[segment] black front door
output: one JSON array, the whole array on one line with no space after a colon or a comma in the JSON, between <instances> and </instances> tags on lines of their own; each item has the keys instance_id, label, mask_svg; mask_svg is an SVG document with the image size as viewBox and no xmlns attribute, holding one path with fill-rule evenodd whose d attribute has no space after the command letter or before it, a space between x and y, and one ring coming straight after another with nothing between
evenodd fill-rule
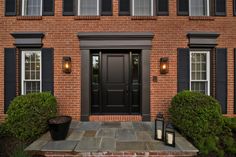
<instances>
[{"instance_id":1,"label":"black front door","mask_svg":"<svg viewBox=\"0 0 236 157\"><path fill-rule=\"evenodd\" d=\"M130 51L118 50L106 50L101 51L92 51L92 64L91 97L92 98L91 105L91 110L93 114L139 114L140 112L140 66L140 58L139 53Z\"/></svg>"},{"instance_id":2,"label":"black front door","mask_svg":"<svg viewBox=\"0 0 236 157\"><path fill-rule=\"evenodd\" d=\"M102 54L102 88L103 86L102 96L103 102L102 107L102 111L106 113L128 113L129 111L129 58L128 54L116 54L104 53L106 54Z\"/></svg>"}]
</instances>

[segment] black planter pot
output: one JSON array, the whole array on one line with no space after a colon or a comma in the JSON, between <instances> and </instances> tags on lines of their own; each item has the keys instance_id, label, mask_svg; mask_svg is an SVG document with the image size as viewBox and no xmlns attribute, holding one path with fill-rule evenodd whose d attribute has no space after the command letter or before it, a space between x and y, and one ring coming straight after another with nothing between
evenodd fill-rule
<instances>
[{"instance_id":1,"label":"black planter pot","mask_svg":"<svg viewBox=\"0 0 236 157\"><path fill-rule=\"evenodd\" d=\"M49 129L51 136L53 140L64 140L66 137L68 133L70 125L72 118L73 117L67 116L58 116L53 118L52 118L48 120Z\"/></svg>"}]
</instances>

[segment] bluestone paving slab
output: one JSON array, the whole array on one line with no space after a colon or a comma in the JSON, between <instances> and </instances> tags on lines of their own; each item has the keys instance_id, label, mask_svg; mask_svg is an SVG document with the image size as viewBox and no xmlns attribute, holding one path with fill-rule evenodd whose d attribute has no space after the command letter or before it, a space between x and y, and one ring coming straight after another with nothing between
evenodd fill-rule
<instances>
[{"instance_id":1,"label":"bluestone paving slab","mask_svg":"<svg viewBox=\"0 0 236 157\"><path fill-rule=\"evenodd\" d=\"M147 150L146 143L144 142L139 142L135 141L131 142L121 142L117 141L116 144L116 150L119 151L143 151Z\"/></svg>"},{"instance_id":2,"label":"bluestone paving slab","mask_svg":"<svg viewBox=\"0 0 236 157\"><path fill-rule=\"evenodd\" d=\"M101 124L101 128L121 128L121 122L104 122Z\"/></svg>"},{"instance_id":3,"label":"bluestone paving slab","mask_svg":"<svg viewBox=\"0 0 236 157\"><path fill-rule=\"evenodd\" d=\"M114 138L102 138L101 142L100 151L115 151L116 149L116 142Z\"/></svg>"},{"instance_id":4,"label":"bluestone paving slab","mask_svg":"<svg viewBox=\"0 0 236 157\"><path fill-rule=\"evenodd\" d=\"M101 138L87 137L83 137L76 147L74 151L78 152L91 151L98 151L100 147L101 142Z\"/></svg>"},{"instance_id":5,"label":"bluestone paving slab","mask_svg":"<svg viewBox=\"0 0 236 157\"><path fill-rule=\"evenodd\" d=\"M43 146L41 150L44 151L50 151L54 152L53 151L61 152L65 151L63 152L69 152L73 151L76 146L78 142L79 141L66 141L62 140L64 141L51 141L47 143L47 144Z\"/></svg>"},{"instance_id":6,"label":"bluestone paving slab","mask_svg":"<svg viewBox=\"0 0 236 157\"><path fill-rule=\"evenodd\" d=\"M35 141L26 148L25 151L33 151L31 150L36 151L40 151L44 145L45 146L48 142L49 141L41 140L37 140Z\"/></svg>"},{"instance_id":7,"label":"bluestone paving slab","mask_svg":"<svg viewBox=\"0 0 236 157\"><path fill-rule=\"evenodd\" d=\"M101 126L101 122L82 122L84 123L80 123L78 127L78 130L98 130Z\"/></svg>"},{"instance_id":8,"label":"bluestone paving slab","mask_svg":"<svg viewBox=\"0 0 236 157\"><path fill-rule=\"evenodd\" d=\"M145 131L137 131L135 132L137 137L137 141L151 141L152 139L151 135Z\"/></svg>"},{"instance_id":9,"label":"bluestone paving slab","mask_svg":"<svg viewBox=\"0 0 236 157\"><path fill-rule=\"evenodd\" d=\"M99 137L106 137L115 138L116 130L118 129L112 128L101 128L103 129L99 129L97 132L96 136Z\"/></svg>"},{"instance_id":10,"label":"bluestone paving slab","mask_svg":"<svg viewBox=\"0 0 236 157\"><path fill-rule=\"evenodd\" d=\"M175 146L175 147L168 146L163 143L165 142L157 141L153 141L151 142L146 142L147 148L148 150L153 151L163 150L164 151L178 151L178 150L180 151L179 147Z\"/></svg>"},{"instance_id":11,"label":"bluestone paving slab","mask_svg":"<svg viewBox=\"0 0 236 157\"><path fill-rule=\"evenodd\" d=\"M73 130L68 136L66 139L66 140L73 141L80 141L83 136L85 131L79 131Z\"/></svg>"},{"instance_id":12,"label":"bluestone paving slab","mask_svg":"<svg viewBox=\"0 0 236 157\"><path fill-rule=\"evenodd\" d=\"M133 129L133 127L132 122L121 122L121 128L132 129Z\"/></svg>"},{"instance_id":13,"label":"bluestone paving slab","mask_svg":"<svg viewBox=\"0 0 236 157\"><path fill-rule=\"evenodd\" d=\"M51 132L48 132L44 134L37 140L43 141L47 141L47 142L52 140L50 133Z\"/></svg>"},{"instance_id":14,"label":"bluestone paving slab","mask_svg":"<svg viewBox=\"0 0 236 157\"><path fill-rule=\"evenodd\" d=\"M150 122L141 122L143 123L137 122L133 122L133 127L135 130L144 131L154 131L154 129L152 127L152 123Z\"/></svg>"},{"instance_id":15,"label":"bluestone paving slab","mask_svg":"<svg viewBox=\"0 0 236 157\"><path fill-rule=\"evenodd\" d=\"M95 136L97 132L96 130L86 130L83 135L85 137L95 137Z\"/></svg>"},{"instance_id":16,"label":"bluestone paving slab","mask_svg":"<svg viewBox=\"0 0 236 157\"><path fill-rule=\"evenodd\" d=\"M184 138L179 136L180 137L177 137L175 138L176 144L182 151L194 152L198 152L195 150L197 150L193 145Z\"/></svg>"},{"instance_id":17,"label":"bluestone paving slab","mask_svg":"<svg viewBox=\"0 0 236 157\"><path fill-rule=\"evenodd\" d=\"M125 129L121 128L123 129L118 129L116 133L116 139L119 141L136 141L137 139L136 135L133 129Z\"/></svg>"},{"instance_id":18,"label":"bluestone paving slab","mask_svg":"<svg viewBox=\"0 0 236 157\"><path fill-rule=\"evenodd\" d=\"M78 128L80 123L79 121L72 121L70 125L70 128Z\"/></svg>"}]
</instances>

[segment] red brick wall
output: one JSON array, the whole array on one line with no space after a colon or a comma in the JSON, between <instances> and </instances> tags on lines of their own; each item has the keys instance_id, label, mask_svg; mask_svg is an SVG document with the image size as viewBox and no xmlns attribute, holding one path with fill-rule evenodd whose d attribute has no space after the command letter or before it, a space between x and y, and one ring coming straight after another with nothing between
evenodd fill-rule
<instances>
[{"instance_id":1,"label":"red brick wall","mask_svg":"<svg viewBox=\"0 0 236 157\"><path fill-rule=\"evenodd\" d=\"M0 121L3 120L4 84L4 48L9 47L13 47L14 40L10 33L14 32L29 31L38 31L45 32L45 36L43 40L44 47L50 47L54 48L54 78L55 96L57 97L60 114L67 114L72 116L76 119L80 120L80 111L81 101L80 96L82 91L80 85L81 80L80 73L80 54L79 41L77 37L77 32L153 32L155 35L153 41L153 46L151 56L151 71L150 78L152 81L152 76L158 76L158 83L151 82L151 115L153 120L157 112L167 112L172 97L177 93L177 48L182 48L187 47L188 41L186 34L190 31L196 31L217 32L221 34L217 40L218 46L216 47L228 48L228 112L227 116L233 116L234 90L234 56L233 49L236 48L236 17L233 16L232 5L232 0L227 1L227 17L199 18L193 18L176 16L176 0L169 0L169 16L159 16L155 18L137 20L131 17L118 16L118 0L113 0L113 16L103 16L98 19L89 20L77 18L70 16L62 16L62 0L55 0L55 16L51 16L31 19L15 17L4 17L4 1L0 1L0 89ZM62 56L71 56L72 60L72 73L69 75L63 74L61 67ZM161 75L159 71L159 61L161 57L169 57L170 68L168 74Z\"/></svg>"}]
</instances>

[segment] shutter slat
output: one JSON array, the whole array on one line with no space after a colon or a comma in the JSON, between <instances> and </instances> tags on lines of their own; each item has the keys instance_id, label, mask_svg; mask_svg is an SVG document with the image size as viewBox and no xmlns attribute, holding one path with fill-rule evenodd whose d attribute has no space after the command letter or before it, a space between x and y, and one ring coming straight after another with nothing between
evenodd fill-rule
<instances>
[{"instance_id":1,"label":"shutter slat","mask_svg":"<svg viewBox=\"0 0 236 157\"><path fill-rule=\"evenodd\" d=\"M218 16L226 16L226 0L215 0L215 15Z\"/></svg>"},{"instance_id":2,"label":"shutter slat","mask_svg":"<svg viewBox=\"0 0 236 157\"><path fill-rule=\"evenodd\" d=\"M168 6L168 0L157 0L157 15L162 16L168 16L169 15Z\"/></svg>"},{"instance_id":3,"label":"shutter slat","mask_svg":"<svg viewBox=\"0 0 236 157\"><path fill-rule=\"evenodd\" d=\"M43 0L43 16L54 16L54 0Z\"/></svg>"},{"instance_id":4,"label":"shutter slat","mask_svg":"<svg viewBox=\"0 0 236 157\"><path fill-rule=\"evenodd\" d=\"M233 6L233 11L235 17L236 15L236 0L234 0L233 3L234 3Z\"/></svg>"},{"instance_id":5,"label":"shutter slat","mask_svg":"<svg viewBox=\"0 0 236 157\"><path fill-rule=\"evenodd\" d=\"M63 16L74 16L74 0L63 0Z\"/></svg>"},{"instance_id":6,"label":"shutter slat","mask_svg":"<svg viewBox=\"0 0 236 157\"><path fill-rule=\"evenodd\" d=\"M227 49L225 48L217 48L216 51L216 99L220 102L223 115L227 113Z\"/></svg>"},{"instance_id":7,"label":"shutter slat","mask_svg":"<svg viewBox=\"0 0 236 157\"><path fill-rule=\"evenodd\" d=\"M177 61L177 80L178 78L177 83L177 91L180 92L184 90L188 90L189 89L190 73L189 59L190 57L189 58L190 53L188 48L178 48Z\"/></svg>"},{"instance_id":8,"label":"shutter slat","mask_svg":"<svg viewBox=\"0 0 236 157\"><path fill-rule=\"evenodd\" d=\"M54 62L53 64L54 60L54 52L53 48L43 48L42 51L42 91L51 91L52 95L54 92Z\"/></svg>"},{"instance_id":9,"label":"shutter slat","mask_svg":"<svg viewBox=\"0 0 236 157\"><path fill-rule=\"evenodd\" d=\"M11 101L16 97L16 49L14 48L5 48L4 53L4 112L5 114L9 106Z\"/></svg>"},{"instance_id":10,"label":"shutter slat","mask_svg":"<svg viewBox=\"0 0 236 157\"><path fill-rule=\"evenodd\" d=\"M130 6L131 1L129 0L119 0L119 16L130 16L131 15L130 12L130 8L131 4Z\"/></svg>"},{"instance_id":11,"label":"shutter slat","mask_svg":"<svg viewBox=\"0 0 236 157\"><path fill-rule=\"evenodd\" d=\"M16 0L5 0L5 16L16 16Z\"/></svg>"},{"instance_id":12,"label":"shutter slat","mask_svg":"<svg viewBox=\"0 0 236 157\"><path fill-rule=\"evenodd\" d=\"M189 0L178 0L177 3L177 15L180 16L188 16L189 14Z\"/></svg>"},{"instance_id":13,"label":"shutter slat","mask_svg":"<svg viewBox=\"0 0 236 157\"><path fill-rule=\"evenodd\" d=\"M234 50L234 114L236 114L236 47Z\"/></svg>"},{"instance_id":14,"label":"shutter slat","mask_svg":"<svg viewBox=\"0 0 236 157\"><path fill-rule=\"evenodd\" d=\"M104 16L112 16L112 2L114 1L110 0L101 0L101 15Z\"/></svg>"}]
</instances>

